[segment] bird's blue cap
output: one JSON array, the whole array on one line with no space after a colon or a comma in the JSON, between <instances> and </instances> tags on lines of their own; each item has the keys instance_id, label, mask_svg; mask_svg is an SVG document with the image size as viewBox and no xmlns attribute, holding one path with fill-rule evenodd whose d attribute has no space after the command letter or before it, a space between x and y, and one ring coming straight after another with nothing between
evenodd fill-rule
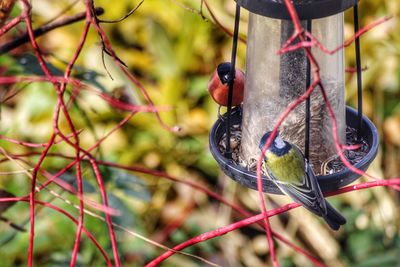
<instances>
[{"instance_id":1,"label":"bird's blue cap","mask_svg":"<svg viewBox=\"0 0 400 267\"><path fill-rule=\"evenodd\" d=\"M232 66L230 62L226 62L219 64L217 68L217 72L220 80L222 83L223 84L227 84L229 81L231 68Z\"/></svg>"},{"instance_id":2,"label":"bird's blue cap","mask_svg":"<svg viewBox=\"0 0 400 267\"><path fill-rule=\"evenodd\" d=\"M292 147L288 142L281 140L283 139L275 140L278 138L279 134L279 132L278 132L273 141L271 145L268 150L278 156L281 156L287 153ZM259 146L259 147L261 151L264 147L267 141L272 133L272 131L265 133L264 135L261 139Z\"/></svg>"},{"instance_id":3,"label":"bird's blue cap","mask_svg":"<svg viewBox=\"0 0 400 267\"><path fill-rule=\"evenodd\" d=\"M268 131L270 132L265 133L261 139L259 145L260 150L262 150L264 147L267 141L272 133L272 131ZM275 136L278 136L279 132L278 134Z\"/></svg>"}]
</instances>

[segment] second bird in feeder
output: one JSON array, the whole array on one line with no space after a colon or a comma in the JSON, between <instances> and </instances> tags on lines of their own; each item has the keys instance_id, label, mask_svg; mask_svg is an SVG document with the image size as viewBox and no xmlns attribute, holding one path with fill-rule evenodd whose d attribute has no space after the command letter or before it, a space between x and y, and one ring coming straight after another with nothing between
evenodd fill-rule
<instances>
[{"instance_id":1,"label":"second bird in feeder","mask_svg":"<svg viewBox=\"0 0 400 267\"><path fill-rule=\"evenodd\" d=\"M208 84L208 90L213 99L217 103L221 106L228 106L229 81L230 79L231 63L227 62L218 65L217 70L213 74ZM232 106L239 106L243 102L244 90L245 76L242 70L236 69L235 74L233 86Z\"/></svg>"}]
</instances>

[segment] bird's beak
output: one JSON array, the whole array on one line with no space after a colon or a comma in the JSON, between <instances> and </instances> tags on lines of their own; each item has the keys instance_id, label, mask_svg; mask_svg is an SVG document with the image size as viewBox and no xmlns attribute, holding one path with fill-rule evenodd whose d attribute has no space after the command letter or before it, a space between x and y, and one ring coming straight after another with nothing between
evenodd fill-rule
<instances>
[{"instance_id":1,"label":"bird's beak","mask_svg":"<svg viewBox=\"0 0 400 267\"><path fill-rule=\"evenodd\" d=\"M229 73L228 73L224 75L223 75L221 80L222 84L227 84L229 81Z\"/></svg>"}]
</instances>

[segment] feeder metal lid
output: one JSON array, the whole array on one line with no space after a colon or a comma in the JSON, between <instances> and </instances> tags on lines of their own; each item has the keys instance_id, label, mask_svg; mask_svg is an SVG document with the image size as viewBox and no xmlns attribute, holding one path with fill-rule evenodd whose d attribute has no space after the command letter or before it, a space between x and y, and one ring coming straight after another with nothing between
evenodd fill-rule
<instances>
[{"instance_id":1,"label":"feeder metal lid","mask_svg":"<svg viewBox=\"0 0 400 267\"><path fill-rule=\"evenodd\" d=\"M294 5L296 9L298 15L301 20L314 19L326 17L345 11L345 10L354 6L357 4L357 0L293 0ZM284 0L235 0L240 6L248 10L253 13L264 16L272 18L289 20L290 16L285 5Z\"/></svg>"}]
</instances>

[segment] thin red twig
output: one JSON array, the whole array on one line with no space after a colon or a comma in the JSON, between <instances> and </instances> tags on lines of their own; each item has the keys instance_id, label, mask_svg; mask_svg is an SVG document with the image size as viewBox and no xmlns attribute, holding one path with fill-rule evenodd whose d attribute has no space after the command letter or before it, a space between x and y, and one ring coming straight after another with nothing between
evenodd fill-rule
<instances>
[{"instance_id":1,"label":"thin red twig","mask_svg":"<svg viewBox=\"0 0 400 267\"><path fill-rule=\"evenodd\" d=\"M78 225L78 221L70 214L64 210L60 208L49 203L43 201L35 200L35 203L49 208L54 210L64 215L69 219L75 224ZM111 267L113 265L112 264L107 254L93 235L84 227L83 226L83 231L89 238L101 253L106 261L107 262L107 266ZM22 197L15 197L13 198L0 198L0 203L3 202L16 202L18 201L29 202L29 199Z\"/></svg>"},{"instance_id":2,"label":"thin red twig","mask_svg":"<svg viewBox=\"0 0 400 267\"><path fill-rule=\"evenodd\" d=\"M230 232L238 229L255 223L264 219L265 216L270 217L283 213L300 206L300 204L296 203L291 203L269 211L268 210L267 214L262 213L245 219L223 227L207 232L195 237L188 240L178 245L173 248L174 251L167 251L146 265L146 267L154 267L176 253L175 251L179 251L186 248L191 246L219 236L224 235ZM400 178L389 180L384 180L369 182L362 183L357 185L348 186L336 191L329 194L330 196L358 190L380 186L387 186L400 185Z\"/></svg>"},{"instance_id":3,"label":"thin red twig","mask_svg":"<svg viewBox=\"0 0 400 267\"><path fill-rule=\"evenodd\" d=\"M14 18L0 28L0 37L2 36L17 25L23 20L23 18L22 16L18 16Z\"/></svg>"},{"instance_id":4,"label":"thin red twig","mask_svg":"<svg viewBox=\"0 0 400 267\"><path fill-rule=\"evenodd\" d=\"M259 191L261 214L252 215L237 205L227 201L218 194L206 188L189 181L177 179L162 172L149 170L144 168L126 166L97 160L89 153L100 145L111 133L120 128L137 112L149 111L155 113L161 126L170 131L178 131L176 127L171 128L162 121L158 113L161 109L155 107L146 90L139 80L129 72L115 53L107 36L101 27L94 11L93 1L85 0L86 12L86 19L84 29L77 48L64 73L64 77L55 77L48 68L35 38L30 15L31 7L28 0L21 0L23 8L21 15L16 17L0 29L0 36L24 20L31 43L45 77L0 77L0 84L4 84L20 82L45 81L52 83L57 93L57 101L54 112L53 121L54 131L47 143L37 144L17 140L8 137L0 136L3 140L28 147L44 148L39 157L32 174L31 193L26 197L13 201L30 201L30 236L28 254L28 267L33 265L34 228L35 224L35 204L45 205L62 213L71 219L77 226L75 241L70 265L75 266L78 253L82 231L89 236L106 259L108 265L111 266L111 262L104 251L90 233L83 227L85 202L105 212L114 257L115 265L120 266L117 244L111 220L112 209L108 207L107 196L102 176L98 168L98 164L165 177L173 181L180 182L203 192L229 206L248 218L228 226L201 235L176 246L175 251L170 250L154 260L147 266L155 266L179 250L202 241L225 234L241 227L257 222L263 221L262 226L266 231L270 249L271 260L274 266L279 266L275 253L273 241L274 236L304 255L317 266L324 265L307 252L292 244L281 236L271 230L268 220L270 216L281 213L298 206L294 203L269 211L265 208L264 196L261 189L261 165L263 152L257 164L257 186ZM85 150L80 147L79 138L80 131L76 130L68 111L70 104L74 102L81 88L90 88L79 81L70 77L75 62L79 56L85 42L87 33L91 26L96 30L102 41L105 50L113 59L129 80L139 88L147 102L148 106L142 107L122 102L100 91L94 90L100 97L113 107L127 111L132 111L130 115L123 120L107 135L100 139L90 148ZM311 47L317 47L325 53L332 54L348 46L358 37L392 17L385 17L363 28L342 45L332 50L326 49L312 34L305 31L302 27L293 5L290 0L284 0L296 30L279 52L281 54L300 49L304 49L312 67L313 73L313 83L301 97L291 104L279 119L270 138L264 148L263 153L267 150L280 125L290 112L309 96L318 86L322 94L330 117L332 121L333 136L337 153L346 167L357 174L366 176L373 179L378 179L353 167L344 156L343 150L356 149L358 146L347 146L339 142L335 115L326 95L319 73L319 66L311 52ZM77 195L79 200L79 219L77 220L62 210L47 203L35 200L35 194L54 181L67 190ZM47 173L41 166L45 158L51 155L49 151L53 145L63 141L74 148L75 155L67 166L54 175ZM82 182L82 175L79 163L83 160L88 160L95 174L103 201L103 206L93 202L83 197ZM399 182L398 178L387 181L381 180L347 187L330 194L337 194L377 186L391 186L398 190ZM70 186L63 183L57 178L75 165L78 188L78 193ZM59 128L60 111L64 116L72 134L64 135ZM205 0L203 1L215 23L227 33L233 34L219 22ZM73 93L66 105L64 101L64 95L67 85L73 85ZM36 180L39 173L43 174L48 180L36 190ZM56 141L57 136L61 137L62 141ZM300 42L293 44L298 38ZM241 41L246 42L242 37Z\"/></svg>"},{"instance_id":5,"label":"thin red twig","mask_svg":"<svg viewBox=\"0 0 400 267\"><path fill-rule=\"evenodd\" d=\"M43 143L33 143L21 141L11 138L1 135L0 134L0 139L16 144L27 147L33 148L46 147L47 144ZM62 140L56 140L55 139L54 144L58 144L64 141ZM69 139L72 138L72 134L67 135L68 140ZM80 130L76 132L79 134L83 131L81 130Z\"/></svg>"},{"instance_id":6,"label":"thin red twig","mask_svg":"<svg viewBox=\"0 0 400 267\"><path fill-rule=\"evenodd\" d=\"M223 25L222 24L216 16L210 7L207 1L205 0L203 2L206 7L206 8L210 14L211 17L215 24L227 34L232 37L233 36L233 32L229 29ZM238 39L241 42L245 44L247 43L247 40L241 36L239 36Z\"/></svg>"},{"instance_id":7,"label":"thin red twig","mask_svg":"<svg viewBox=\"0 0 400 267\"><path fill-rule=\"evenodd\" d=\"M190 180L183 180L179 178L169 175L165 172L148 169L140 166L129 166L111 162L96 160L96 163L106 166L129 171L137 172L154 176L158 177L162 177L172 181L186 185L194 189L204 193L222 203L230 207L236 211L240 214L245 217L249 217L254 215L239 206L225 199L220 195L199 184L195 183ZM291 247L297 252L305 256L306 257L317 266L321 267L325 265L320 262L313 256L308 252L293 244L277 233L275 232L271 232L275 237L284 243ZM76 157L68 156L58 153L48 153L48 156L53 156L68 159L74 160ZM31 152L25 154L17 155L17 157L23 157L35 155L39 153ZM260 226L265 227L261 223Z\"/></svg>"}]
</instances>

